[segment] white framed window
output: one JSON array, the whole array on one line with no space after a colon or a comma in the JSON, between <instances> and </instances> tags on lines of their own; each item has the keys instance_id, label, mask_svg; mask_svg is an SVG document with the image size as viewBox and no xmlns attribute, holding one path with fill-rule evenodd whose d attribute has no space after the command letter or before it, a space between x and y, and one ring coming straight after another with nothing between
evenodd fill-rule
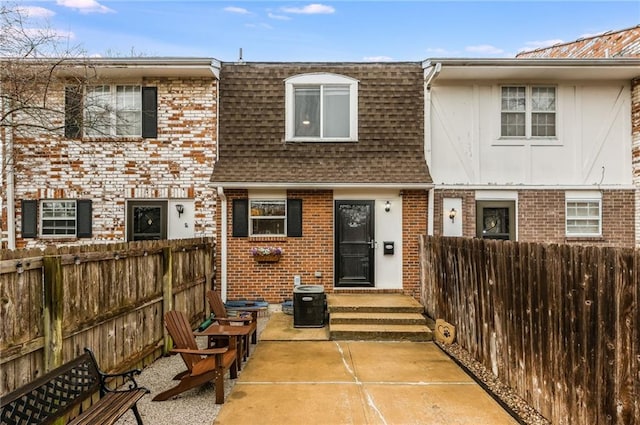
<instances>
[{"instance_id":1,"label":"white framed window","mask_svg":"<svg viewBox=\"0 0 640 425\"><path fill-rule=\"evenodd\" d=\"M557 134L556 121L556 87L550 86L501 86L501 129L500 133L502 138L555 138Z\"/></svg>"},{"instance_id":2,"label":"white framed window","mask_svg":"<svg viewBox=\"0 0 640 425\"><path fill-rule=\"evenodd\" d=\"M602 204L601 193L598 192L590 193L569 192L565 195L566 215L566 236L575 237L597 237L602 235Z\"/></svg>"},{"instance_id":3,"label":"white framed window","mask_svg":"<svg viewBox=\"0 0 640 425\"><path fill-rule=\"evenodd\" d=\"M76 201L72 200L44 200L40 202L40 211L41 223L40 227L42 236L53 237L75 237L77 229L77 208Z\"/></svg>"},{"instance_id":4,"label":"white framed window","mask_svg":"<svg viewBox=\"0 0 640 425\"><path fill-rule=\"evenodd\" d=\"M267 200L251 199L249 206L249 224L250 236L262 236L266 235L273 236L286 236L286 207L287 203L285 199L275 199Z\"/></svg>"},{"instance_id":5,"label":"white framed window","mask_svg":"<svg viewBox=\"0 0 640 425\"><path fill-rule=\"evenodd\" d=\"M286 127L285 136L287 141L331 141L357 141L358 117L358 81L350 77L335 74L317 73L299 75L285 79L285 105Z\"/></svg>"},{"instance_id":6,"label":"white framed window","mask_svg":"<svg viewBox=\"0 0 640 425\"><path fill-rule=\"evenodd\" d=\"M142 102L141 87L137 85L98 85L87 87L85 99L86 105L84 121L85 134L90 137L111 136L142 136Z\"/></svg>"}]
</instances>

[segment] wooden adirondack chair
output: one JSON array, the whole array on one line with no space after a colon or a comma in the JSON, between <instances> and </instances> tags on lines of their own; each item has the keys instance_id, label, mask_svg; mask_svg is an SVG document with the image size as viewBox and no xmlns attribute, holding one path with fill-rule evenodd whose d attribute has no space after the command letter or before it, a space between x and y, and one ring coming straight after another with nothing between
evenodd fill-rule
<instances>
[{"instance_id":1,"label":"wooden adirondack chair","mask_svg":"<svg viewBox=\"0 0 640 425\"><path fill-rule=\"evenodd\" d=\"M201 349L198 347L188 319L185 313L178 311L170 311L165 314L165 325L174 342L174 347L170 352L180 354L188 370L177 375L172 379L181 381L176 386L159 394L153 398L153 401L163 401L173 396L195 387L214 380L216 404L224 404L224 377L226 370L229 370L231 379L237 378L237 362L236 339L229 337L229 347Z\"/></svg>"},{"instance_id":2,"label":"wooden adirondack chair","mask_svg":"<svg viewBox=\"0 0 640 425\"><path fill-rule=\"evenodd\" d=\"M249 334L250 342L254 344L257 343L257 311L247 312L240 312L240 316L229 316L223 301L218 293L213 290L208 290L206 294L211 310L214 314L214 318L220 325L247 325L251 327L251 330ZM245 346L248 356L249 344L249 340L247 340Z\"/></svg>"}]
</instances>

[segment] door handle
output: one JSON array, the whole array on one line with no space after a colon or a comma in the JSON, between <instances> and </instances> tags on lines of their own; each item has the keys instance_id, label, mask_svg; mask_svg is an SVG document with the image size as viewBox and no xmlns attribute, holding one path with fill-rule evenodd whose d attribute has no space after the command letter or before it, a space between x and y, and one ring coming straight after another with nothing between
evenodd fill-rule
<instances>
[{"instance_id":1,"label":"door handle","mask_svg":"<svg viewBox=\"0 0 640 425\"><path fill-rule=\"evenodd\" d=\"M377 242L374 240L370 240L368 243L371 249L375 249Z\"/></svg>"}]
</instances>

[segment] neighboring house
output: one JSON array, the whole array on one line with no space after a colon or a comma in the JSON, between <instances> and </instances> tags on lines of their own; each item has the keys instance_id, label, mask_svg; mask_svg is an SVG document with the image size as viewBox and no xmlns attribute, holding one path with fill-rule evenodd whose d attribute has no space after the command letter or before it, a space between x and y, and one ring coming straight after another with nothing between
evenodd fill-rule
<instances>
[{"instance_id":1,"label":"neighboring house","mask_svg":"<svg viewBox=\"0 0 640 425\"><path fill-rule=\"evenodd\" d=\"M544 48L518 54L517 58L640 58L640 26L606 33ZM636 189L635 218L636 246L640 246L640 70L631 79L632 104L631 109L633 151L632 155L634 183Z\"/></svg>"},{"instance_id":2,"label":"neighboring house","mask_svg":"<svg viewBox=\"0 0 640 425\"><path fill-rule=\"evenodd\" d=\"M56 131L29 131L27 136L17 131L4 133L4 146L12 150L15 160L11 176L3 181L16 182L5 190L3 232L11 247L40 247L50 244L80 244L95 241L125 241L148 239L168 239L215 235L215 190L209 181L217 153L217 117L219 62L206 58L131 58L127 59L89 59L89 66L97 74L86 85L77 87L72 79L57 78L47 100L61 109Z\"/></svg>"},{"instance_id":3,"label":"neighboring house","mask_svg":"<svg viewBox=\"0 0 640 425\"><path fill-rule=\"evenodd\" d=\"M433 223L432 234L557 243L574 243L632 247L636 238L634 228L634 191L632 165L632 107L637 112L637 92L632 99L632 80L639 75L640 59L433 59L424 62L426 79L427 159L434 183L429 223ZM637 132L637 115L633 126Z\"/></svg>"},{"instance_id":4,"label":"neighboring house","mask_svg":"<svg viewBox=\"0 0 640 425\"><path fill-rule=\"evenodd\" d=\"M424 107L422 66L418 63L237 63L223 63L220 76L219 156L211 180L218 193L218 233L217 280L225 298L263 298L270 302L279 302L292 296L294 283L323 285L327 292L359 289L393 291L419 296L418 236L427 231L427 190L432 186L424 155ZM251 248L267 246L282 247L285 253L277 263L260 263L252 260Z\"/></svg>"}]
</instances>

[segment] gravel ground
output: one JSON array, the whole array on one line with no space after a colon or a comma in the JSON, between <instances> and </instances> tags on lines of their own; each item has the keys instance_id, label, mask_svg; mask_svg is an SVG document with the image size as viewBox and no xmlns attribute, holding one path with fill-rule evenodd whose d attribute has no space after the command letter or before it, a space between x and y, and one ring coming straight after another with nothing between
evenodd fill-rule
<instances>
[{"instance_id":1,"label":"gravel ground","mask_svg":"<svg viewBox=\"0 0 640 425\"><path fill-rule=\"evenodd\" d=\"M175 385L176 381L172 381L171 378L185 369L184 363L179 355L174 355L160 358L143 370L140 376L136 377L138 384L151 390L151 394L144 397L138 402L138 408L144 423L151 425L178 424L201 425L211 425L219 412L222 405L214 404L215 393L213 384L209 383L197 388L192 389L163 402L153 402L152 398L157 394ZM137 423L132 412L128 411L115 425L136 425ZM229 395L235 383L233 379L225 379L225 398ZM258 317L258 335L262 332L268 320L268 317ZM197 338L199 344L206 346L206 338ZM239 370L238 375L243 373Z\"/></svg>"},{"instance_id":2,"label":"gravel ground","mask_svg":"<svg viewBox=\"0 0 640 425\"><path fill-rule=\"evenodd\" d=\"M466 350L456 343L455 344L447 345L436 342L439 347L448 354L480 382L482 386L500 402L506 409L511 411L519 420L520 423L527 425L550 425L551 423L528 404L525 400L520 397L509 387L500 382L495 375L474 359Z\"/></svg>"}]
</instances>

